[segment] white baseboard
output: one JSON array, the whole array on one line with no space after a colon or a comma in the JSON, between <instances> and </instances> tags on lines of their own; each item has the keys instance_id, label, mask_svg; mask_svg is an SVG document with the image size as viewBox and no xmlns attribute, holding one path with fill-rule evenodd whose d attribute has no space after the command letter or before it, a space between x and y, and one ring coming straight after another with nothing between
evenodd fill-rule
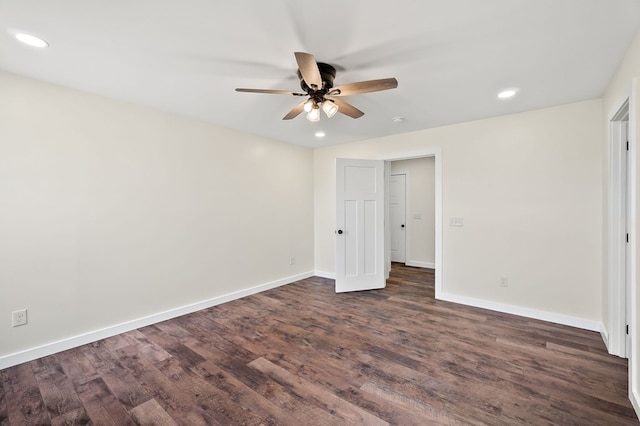
<instances>
[{"instance_id":1,"label":"white baseboard","mask_svg":"<svg viewBox=\"0 0 640 426\"><path fill-rule=\"evenodd\" d=\"M204 309L264 291L311 277L314 272L307 272L256 286L191 304L174 308L166 311L110 326L42 345L18 352L0 357L0 370L29 361L93 342L116 335Z\"/></svg>"},{"instance_id":2,"label":"white baseboard","mask_svg":"<svg viewBox=\"0 0 640 426\"><path fill-rule=\"evenodd\" d=\"M597 332L601 331L603 326L600 322L583 319L560 314L526 308L514 305L505 304L479 299L448 293L441 293L437 299L486 309L520 316L574 327Z\"/></svg>"},{"instance_id":3,"label":"white baseboard","mask_svg":"<svg viewBox=\"0 0 640 426\"><path fill-rule=\"evenodd\" d=\"M335 273L331 272L320 271L316 270L314 275L322 278L332 279L335 279L336 276Z\"/></svg>"},{"instance_id":4,"label":"white baseboard","mask_svg":"<svg viewBox=\"0 0 640 426\"><path fill-rule=\"evenodd\" d=\"M405 263L407 266L425 268L431 269L435 269L436 267L435 263L431 263L416 261L408 261Z\"/></svg>"}]
</instances>

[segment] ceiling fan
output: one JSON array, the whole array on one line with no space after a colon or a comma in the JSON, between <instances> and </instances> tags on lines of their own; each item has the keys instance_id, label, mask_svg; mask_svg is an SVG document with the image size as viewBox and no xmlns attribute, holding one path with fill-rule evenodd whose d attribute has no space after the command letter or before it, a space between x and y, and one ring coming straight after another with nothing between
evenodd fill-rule
<instances>
[{"instance_id":1,"label":"ceiling fan","mask_svg":"<svg viewBox=\"0 0 640 426\"><path fill-rule=\"evenodd\" d=\"M304 96L308 98L294 107L289 113L284 116L283 120L289 120L306 111L308 121L315 122L320 121L320 108L330 118L339 112L353 118L360 118L364 113L352 105L338 98L339 97L386 90L396 88L399 82L394 78L389 78L357 82L333 87L333 83L336 75L336 69L331 65L316 61L312 54L301 52L295 52L295 56L298 66L297 72L303 92L297 92L281 90L236 88L237 92L244 92L291 95L296 96Z\"/></svg>"}]
</instances>

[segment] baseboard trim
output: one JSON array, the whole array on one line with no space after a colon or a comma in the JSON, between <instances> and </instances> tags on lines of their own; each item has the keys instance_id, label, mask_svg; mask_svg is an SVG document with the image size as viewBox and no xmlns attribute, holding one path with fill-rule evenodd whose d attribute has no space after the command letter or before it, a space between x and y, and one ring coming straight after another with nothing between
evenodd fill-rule
<instances>
[{"instance_id":1,"label":"baseboard trim","mask_svg":"<svg viewBox=\"0 0 640 426\"><path fill-rule=\"evenodd\" d=\"M408 266L415 267L431 269L435 269L436 267L435 263L422 262L418 261L407 261L405 264Z\"/></svg>"},{"instance_id":2,"label":"baseboard trim","mask_svg":"<svg viewBox=\"0 0 640 426\"><path fill-rule=\"evenodd\" d=\"M332 279L335 279L336 277L335 273L331 272L321 271L316 270L314 275L322 278Z\"/></svg>"},{"instance_id":3,"label":"baseboard trim","mask_svg":"<svg viewBox=\"0 0 640 426\"><path fill-rule=\"evenodd\" d=\"M505 304L448 293L441 293L437 299L447 301L504 313L560 324L597 332L601 331L602 325L600 322L587 320L570 316L532 309L522 307L514 305Z\"/></svg>"},{"instance_id":4,"label":"baseboard trim","mask_svg":"<svg viewBox=\"0 0 640 426\"><path fill-rule=\"evenodd\" d=\"M147 316L67 338L0 357L0 370L39 358L93 342L116 335L204 309L251 295L314 276L314 272L307 272L270 282L209 299Z\"/></svg>"}]
</instances>

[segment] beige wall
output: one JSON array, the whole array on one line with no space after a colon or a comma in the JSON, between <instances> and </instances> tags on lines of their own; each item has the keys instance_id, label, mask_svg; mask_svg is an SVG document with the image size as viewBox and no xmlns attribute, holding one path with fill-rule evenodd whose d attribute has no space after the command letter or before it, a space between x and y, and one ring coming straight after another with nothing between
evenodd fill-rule
<instances>
[{"instance_id":1,"label":"beige wall","mask_svg":"<svg viewBox=\"0 0 640 426\"><path fill-rule=\"evenodd\" d=\"M0 72L0 297L0 358L8 354L270 282L313 271L313 195L311 150L244 134L202 123ZM29 325L11 328L10 311L28 307ZM295 255L295 264L290 266L290 257Z\"/></svg>"},{"instance_id":2,"label":"beige wall","mask_svg":"<svg viewBox=\"0 0 640 426\"><path fill-rule=\"evenodd\" d=\"M600 99L574 104L319 149L314 152L315 186L315 265L319 273L334 272L335 158L382 158L435 146L442 147L443 211L443 291L449 294L565 316L597 324L601 321L602 231L602 112ZM464 228L448 227L449 217L463 217ZM508 277L509 288L499 287L499 278Z\"/></svg>"},{"instance_id":3,"label":"beige wall","mask_svg":"<svg viewBox=\"0 0 640 426\"><path fill-rule=\"evenodd\" d=\"M417 159L391 161L391 174L406 174L406 240L406 263L413 266L435 265L435 164L434 157L415 158ZM418 219L414 218L417 213L421 217Z\"/></svg>"}]
</instances>

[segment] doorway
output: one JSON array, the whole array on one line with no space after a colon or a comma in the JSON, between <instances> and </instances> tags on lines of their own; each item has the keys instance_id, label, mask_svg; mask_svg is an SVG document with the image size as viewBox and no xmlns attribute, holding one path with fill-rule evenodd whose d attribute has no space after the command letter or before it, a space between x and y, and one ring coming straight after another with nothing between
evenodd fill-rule
<instances>
[{"instance_id":1,"label":"doorway","mask_svg":"<svg viewBox=\"0 0 640 426\"><path fill-rule=\"evenodd\" d=\"M386 162L386 176L389 177L393 174L406 174L406 189L405 236L406 240L405 265L434 269L435 280L435 296L437 300L443 292L442 213L442 160L440 147L429 147L414 152L400 153L390 155L380 158ZM432 163L432 179L429 185L432 196L431 220L427 217L426 210L410 196L414 192L419 193L420 191L413 191L421 186L416 184L420 179L418 174L411 170L397 168L403 161L427 159ZM385 212L385 241L391 241L390 222L390 205L389 198L387 198ZM431 236L427 241L419 236L414 236L411 227L423 226L430 230ZM387 274L391 267L391 244L385 243L385 259ZM432 252L430 259L426 257L419 250L428 249ZM387 178L386 193L390 194L389 181ZM422 195L423 203L426 197Z\"/></svg>"},{"instance_id":2,"label":"doorway","mask_svg":"<svg viewBox=\"0 0 640 426\"><path fill-rule=\"evenodd\" d=\"M629 164L629 103L628 98L610 121L610 147L608 215L609 219L608 227L609 247L608 259L609 301L608 305L609 327L609 336L604 336L610 353L622 357L629 357L631 346L629 342L628 326L631 322L629 318L631 311L630 304L631 300L630 293L631 277L630 270L631 263L629 246L629 227L631 200L630 192L633 188L633 183L629 176L631 168Z\"/></svg>"},{"instance_id":3,"label":"doorway","mask_svg":"<svg viewBox=\"0 0 640 426\"><path fill-rule=\"evenodd\" d=\"M391 260L395 262L400 262L410 266L435 269L435 157L423 157L404 160L394 160L390 164L389 201Z\"/></svg>"},{"instance_id":4,"label":"doorway","mask_svg":"<svg viewBox=\"0 0 640 426\"><path fill-rule=\"evenodd\" d=\"M426 157L433 157L434 165L434 230L435 268L434 275L435 297L439 299L443 291L442 271L443 260L442 247L443 243L442 232L442 184L441 147L430 147L415 152L386 156L375 160L353 159L336 159L336 272L335 276L337 292L348 291L357 291L376 288L383 288L391 267L388 193L391 161L408 160ZM344 195L352 185L346 185L342 177L352 175L355 188L359 188L357 192L365 198L357 199ZM346 223L355 215L360 217L359 223L372 225L363 227L362 232L356 232L352 222L347 229ZM348 274L346 266L350 253L359 266L353 269L352 274ZM382 189L383 202L377 200L378 188ZM343 176L344 167L352 168L351 172ZM347 251L350 234L354 240ZM366 277L367 283L358 279L361 275ZM379 272L383 274L379 285L378 276ZM378 211L379 205L383 206L382 211ZM364 266L363 259L365 260L369 268ZM380 166L383 170L382 174L378 171ZM377 182L377 176L383 176ZM350 217L347 212L352 212Z\"/></svg>"}]
</instances>

